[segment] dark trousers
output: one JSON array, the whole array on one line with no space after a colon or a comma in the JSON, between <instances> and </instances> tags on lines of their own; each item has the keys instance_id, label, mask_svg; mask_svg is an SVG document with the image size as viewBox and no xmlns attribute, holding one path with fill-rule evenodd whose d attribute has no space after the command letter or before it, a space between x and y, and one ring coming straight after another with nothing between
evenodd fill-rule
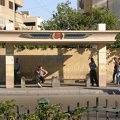
<instances>
[{"instance_id":1,"label":"dark trousers","mask_svg":"<svg viewBox=\"0 0 120 120\"><path fill-rule=\"evenodd\" d=\"M44 77L40 76L41 77L37 76L35 78L35 82L37 83L41 81L42 81L43 84L45 80Z\"/></svg>"},{"instance_id":2,"label":"dark trousers","mask_svg":"<svg viewBox=\"0 0 120 120\"><path fill-rule=\"evenodd\" d=\"M18 81L18 77L17 70L14 70L14 83L15 85Z\"/></svg>"},{"instance_id":3,"label":"dark trousers","mask_svg":"<svg viewBox=\"0 0 120 120\"><path fill-rule=\"evenodd\" d=\"M40 80L41 80L43 84L45 80L45 78L44 77L40 76Z\"/></svg>"},{"instance_id":4,"label":"dark trousers","mask_svg":"<svg viewBox=\"0 0 120 120\"><path fill-rule=\"evenodd\" d=\"M98 87L98 83L96 70L90 70L90 78L92 86L94 85L94 81Z\"/></svg>"},{"instance_id":5,"label":"dark trousers","mask_svg":"<svg viewBox=\"0 0 120 120\"><path fill-rule=\"evenodd\" d=\"M113 76L113 82L115 82L115 76L117 73L116 69L115 71L114 69Z\"/></svg>"}]
</instances>

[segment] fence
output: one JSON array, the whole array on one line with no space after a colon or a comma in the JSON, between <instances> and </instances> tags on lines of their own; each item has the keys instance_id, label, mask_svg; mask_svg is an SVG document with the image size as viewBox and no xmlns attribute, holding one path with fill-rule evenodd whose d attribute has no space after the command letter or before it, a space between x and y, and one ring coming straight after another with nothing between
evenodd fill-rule
<instances>
[{"instance_id":1,"label":"fence","mask_svg":"<svg viewBox=\"0 0 120 120\"><path fill-rule=\"evenodd\" d=\"M75 116L79 116L77 118L77 120L81 120L81 118L82 112L84 113L83 114L87 115L85 116L87 120L91 120L90 119L91 116L89 115L93 114L92 112L96 113L95 114L94 119L98 120L100 118L99 114L102 112L103 112L105 117L103 117L107 120L111 119L110 118L110 115L111 113L114 114L115 117L113 118L116 120L120 119L119 118L120 109L118 105L118 103L119 102L115 101L115 106L113 107L109 107L108 104L108 99L106 99L105 104L105 106L99 106L100 102L98 97L96 98L96 102L95 106L92 106L91 108L90 103L88 100L87 103L86 107L82 107L85 108L84 111L83 111L76 114L78 115ZM21 117L25 115L25 114L29 115L30 115L30 110L27 108L25 112L24 113L24 114L20 114L20 110L19 106L14 105L17 107L15 107L15 111L17 114L17 120L21 120ZM69 105L66 112L62 112L62 114L67 113L71 114L70 115L74 114L77 109L82 108L81 106L80 108L80 104L78 101L76 108L72 110L71 110ZM41 108L38 110L42 110L43 108L43 112L45 112L46 115L46 111L44 111L45 110L42 105L47 104L50 102L46 99L40 99L42 100L37 103L40 104L41 104ZM8 105L7 110L9 106L10 106L10 109L11 111L11 107L15 104L11 104L11 102L8 102L7 101ZM5 107L3 105L3 109L1 106L1 111L2 109L4 110L6 106L7 104L5 104ZM72 120L74 119L67 117L69 118L65 120ZM8 113L6 114L6 113L7 109L4 113L5 114L5 118ZM3 116L3 114L1 114L2 116L0 116L0 118ZM51 106L47 106L47 108L49 107ZM46 118L45 120L47 120ZM76 120L75 118L74 120ZM46 100L48 101L45 101Z\"/></svg>"},{"instance_id":2,"label":"fence","mask_svg":"<svg viewBox=\"0 0 120 120\"><path fill-rule=\"evenodd\" d=\"M115 114L115 120L118 120L119 118L120 109L118 105L118 103L119 102L115 101L115 107L113 108L108 106L108 99L106 99L106 101L105 106L99 106L99 99L97 96L96 101L96 105L92 107L91 108L90 103L91 102L87 101L87 105L86 109L87 115L86 113L87 117L86 115L87 119L88 120L90 120L90 113L94 111L96 112L96 117L95 115L96 119L97 120L99 119L99 113L101 112L105 112L105 114L106 120L109 120L109 112L111 112ZM71 110L70 109L70 106L68 106L68 114ZM79 101L77 104L77 107L80 107Z\"/></svg>"},{"instance_id":3,"label":"fence","mask_svg":"<svg viewBox=\"0 0 120 120\"><path fill-rule=\"evenodd\" d=\"M85 106L86 110L87 115L86 113L87 120L90 120L90 116L91 112L94 112L92 111L96 112L96 117L95 115L96 120L100 119L99 118L99 114L100 112L104 112L106 119L107 120L109 120L109 112L111 112L115 114L115 120L116 120L120 119L118 117L120 116L118 116L120 112L120 107L119 109L118 103L119 102L115 101L115 107L113 108L114 107L109 107L108 104L108 99L106 99L105 106L99 106L99 99L97 96L96 101L96 105L92 107L90 105L89 101L87 101L87 105L86 108ZM75 110L70 110L70 106L68 106L68 108L66 109L68 109L66 113L71 113ZM21 115L19 113L19 107L17 107L18 120ZM28 108L26 112L28 115L30 112L30 111ZM79 101L77 104L77 107L80 107Z\"/></svg>"}]
</instances>

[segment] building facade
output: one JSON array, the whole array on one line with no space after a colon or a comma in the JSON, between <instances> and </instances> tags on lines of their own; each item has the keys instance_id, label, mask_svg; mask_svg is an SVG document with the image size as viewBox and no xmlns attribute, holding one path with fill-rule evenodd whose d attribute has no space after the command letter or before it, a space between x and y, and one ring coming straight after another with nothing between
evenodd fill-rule
<instances>
[{"instance_id":1,"label":"building facade","mask_svg":"<svg viewBox=\"0 0 120 120\"><path fill-rule=\"evenodd\" d=\"M42 21L44 21L42 18L38 17L34 17L30 16L30 12L28 11L19 11L18 8L23 7L23 1L25 0L0 0L0 29L3 30L26 30L24 29L28 30L26 29L33 30L40 30L42 29L41 24Z\"/></svg>"},{"instance_id":2,"label":"building facade","mask_svg":"<svg viewBox=\"0 0 120 120\"><path fill-rule=\"evenodd\" d=\"M120 11L119 13L120 9L120 6L119 8L120 4L120 0L77 0L77 9L82 11L83 12L88 12L89 10L89 6L96 7L94 6L99 7L105 6L111 10L111 12L113 12L116 17L120 20Z\"/></svg>"},{"instance_id":3,"label":"building facade","mask_svg":"<svg viewBox=\"0 0 120 120\"><path fill-rule=\"evenodd\" d=\"M28 11L21 11L23 14L24 15L23 20L24 25L28 28L26 29L33 30L40 30L44 29L42 28L42 24L41 23L45 20L39 17L34 17L30 16L30 12Z\"/></svg>"},{"instance_id":4,"label":"building facade","mask_svg":"<svg viewBox=\"0 0 120 120\"><path fill-rule=\"evenodd\" d=\"M0 29L5 29L6 25L6 24L11 23L15 24L13 25L16 26L18 25L16 24L22 24L23 22L23 17L21 13L22 12L18 12L18 8L21 7L23 7L23 0L0 0Z\"/></svg>"}]
</instances>

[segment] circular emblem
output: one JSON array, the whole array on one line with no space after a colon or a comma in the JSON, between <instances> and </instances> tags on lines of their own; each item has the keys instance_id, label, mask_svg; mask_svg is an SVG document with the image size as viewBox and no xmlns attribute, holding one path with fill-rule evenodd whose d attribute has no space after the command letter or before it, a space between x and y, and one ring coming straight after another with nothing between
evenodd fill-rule
<instances>
[{"instance_id":1,"label":"circular emblem","mask_svg":"<svg viewBox=\"0 0 120 120\"><path fill-rule=\"evenodd\" d=\"M54 35L54 39L62 39L63 36L62 33L55 33Z\"/></svg>"}]
</instances>

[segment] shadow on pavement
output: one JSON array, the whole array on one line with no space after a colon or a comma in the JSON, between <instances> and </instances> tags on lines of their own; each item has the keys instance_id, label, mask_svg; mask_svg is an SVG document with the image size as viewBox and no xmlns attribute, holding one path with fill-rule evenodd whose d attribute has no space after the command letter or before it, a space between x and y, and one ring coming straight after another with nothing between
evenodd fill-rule
<instances>
[{"instance_id":1,"label":"shadow on pavement","mask_svg":"<svg viewBox=\"0 0 120 120\"><path fill-rule=\"evenodd\" d=\"M99 90L103 91L103 92L108 94L111 95L119 95L120 93L120 85L117 85L112 83L108 83L106 87L94 87L96 86L92 87L87 88L87 87L83 89L95 90Z\"/></svg>"}]
</instances>

